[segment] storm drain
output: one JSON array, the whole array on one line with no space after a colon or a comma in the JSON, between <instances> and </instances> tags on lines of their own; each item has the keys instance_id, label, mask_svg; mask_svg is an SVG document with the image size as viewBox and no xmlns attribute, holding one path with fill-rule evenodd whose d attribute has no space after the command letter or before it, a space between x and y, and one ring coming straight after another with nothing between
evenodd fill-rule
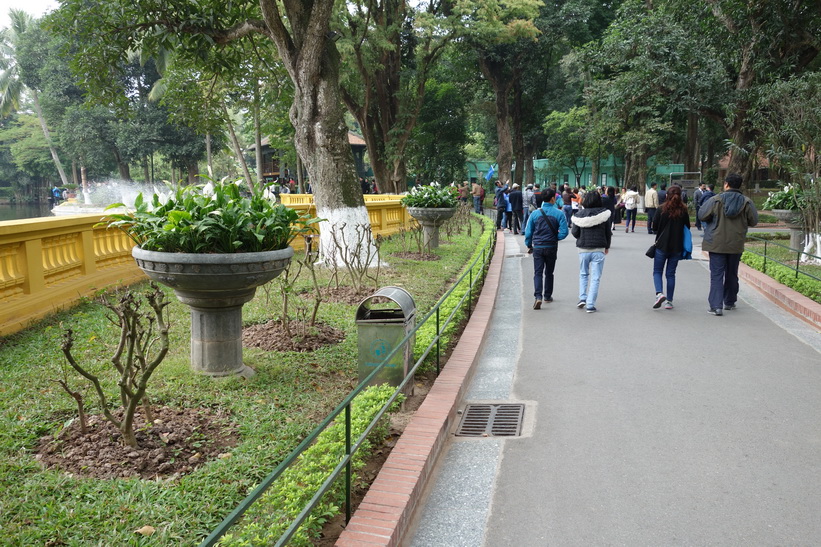
<instances>
[{"instance_id":1,"label":"storm drain","mask_svg":"<svg viewBox=\"0 0 821 547\"><path fill-rule=\"evenodd\" d=\"M524 404L471 404L466 407L455 436L478 437L520 436L524 410Z\"/></svg>"}]
</instances>

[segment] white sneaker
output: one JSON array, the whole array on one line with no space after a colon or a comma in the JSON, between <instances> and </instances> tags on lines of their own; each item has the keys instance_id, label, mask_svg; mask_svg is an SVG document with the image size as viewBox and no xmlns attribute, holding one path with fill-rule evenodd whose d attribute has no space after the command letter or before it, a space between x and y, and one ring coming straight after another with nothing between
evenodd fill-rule
<instances>
[{"instance_id":1,"label":"white sneaker","mask_svg":"<svg viewBox=\"0 0 821 547\"><path fill-rule=\"evenodd\" d=\"M653 309L657 309L661 307L662 303L666 300L665 296L661 293L657 293L655 302L653 306Z\"/></svg>"},{"instance_id":2,"label":"white sneaker","mask_svg":"<svg viewBox=\"0 0 821 547\"><path fill-rule=\"evenodd\" d=\"M673 303L670 301L666 301L664 305L664 309L670 310L674 308Z\"/></svg>"}]
</instances>

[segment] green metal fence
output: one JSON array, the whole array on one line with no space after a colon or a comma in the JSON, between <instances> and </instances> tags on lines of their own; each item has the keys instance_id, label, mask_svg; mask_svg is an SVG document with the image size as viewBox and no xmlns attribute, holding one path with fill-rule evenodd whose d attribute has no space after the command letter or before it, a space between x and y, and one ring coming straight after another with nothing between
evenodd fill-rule
<instances>
[{"instance_id":1,"label":"green metal fence","mask_svg":"<svg viewBox=\"0 0 821 547\"><path fill-rule=\"evenodd\" d=\"M751 235L748 235L748 240L759 242L763 242L763 252L759 252L755 246L747 246L745 250L764 259L763 268L763 273L767 274L767 266L768 262L775 263L795 271L796 280L800 274L820 282L821 278L811 273L806 266L802 271L801 264L802 257L810 258L821 261L821 257L763 238ZM816 268L817 271L821 271L821 268Z\"/></svg>"},{"instance_id":2,"label":"green metal fence","mask_svg":"<svg viewBox=\"0 0 821 547\"><path fill-rule=\"evenodd\" d=\"M208 547L216 544L266 490L270 488L275 482L317 438L325 429L344 413L346 446L345 455L327 477L319 489L275 544L279 546L286 545L324 495L343 472L345 476L346 522L351 519L351 498L352 458L378 422L413 378L416 371L434 349L437 374L441 371L441 339L443 333L461 307L466 306L468 317L472 312L472 305L475 295L474 287L485 277L496 239L495 231L491 231L491 235L479 256L472 262L467 270L440 299L434 307L385 358L277 467L222 521L199 546ZM368 385L372 378L388 364L395 353L403 348L423 325L431 320L435 321L436 335L409 370L407 375L357 440L351 438L351 403ZM466 281L468 287L443 323L440 319L440 310L451 295L463 286Z\"/></svg>"}]
</instances>

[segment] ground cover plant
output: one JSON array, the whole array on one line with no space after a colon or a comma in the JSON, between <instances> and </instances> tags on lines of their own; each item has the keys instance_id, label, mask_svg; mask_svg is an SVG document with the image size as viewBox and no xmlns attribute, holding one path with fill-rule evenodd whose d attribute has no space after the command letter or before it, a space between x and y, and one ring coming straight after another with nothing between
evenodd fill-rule
<instances>
[{"instance_id":1,"label":"ground cover plant","mask_svg":"<svg viewBox=\"0 0 821 547\"><path fill-rule=\"evenodd\" d=\"M215 455L188 462L189 470L150 479L130 478L102 479L83 475L83 469L67 473L52 467L45 468L34 453L44 437L56 438L76 424L77 405L54 380L60 377L62 335L70 325L74 333L73 354L96 371L103 367L117 341L104 333L109 329L104 308L90 299L21 333L0 340L0 516L0 545L104 544L109 545L197 545L253 487L274 468L357 383L355 305L323 301L316 320L345 332L342 342L305 353L246 348L244 361L258 372L253 379L230 378L217 381L191 373L188 356L190 332L187 308L170 295L170 289L162 288L168 296L169 352L151 378L151 403L158 409L198 409L220 422L235 439ZM398 250L391 241L384 242L380 285L401 285L414 296L420 318L434 305L475 253L483 232L475 226L472 235L452 233L436 252L439 261L416 261L390 256ZM282 312L276 299L267 299L261 290L245 308L244 320L248 325L265 323ZM110 376L104 386L110 399L117 398L116 383ZM86 397L86 412L91 415L101 412L93 397ZM308 275L294 287L310 291L313 284ZM328 272L318 269L320 278ZM312 301L309 293L300 297Z\"/></svg>"},{"instance_id":2,"label":"ground cover plant","mask_svg":"<svg viewBox=\"0 0 821 547\"><path fill-rule=\"evenodd\" d=\"M788 234L780 234L780 238L773 234L757 233L752 235L759 239L748 239L745 246L746 251L742 254L742 261L749 266L764 273L779 282L816 301L821 303L821 281L812 278L821 278L821 266L804 262L796 263L798 252L787 247ZM780 245L770 244L766 247L767 262L762 255L765 253L765 244L761 239L773 240L781 238ZM802 255L805 260L813 256ZM796 266L800 273L796 275Z\"/></svg>"}]
</instances>

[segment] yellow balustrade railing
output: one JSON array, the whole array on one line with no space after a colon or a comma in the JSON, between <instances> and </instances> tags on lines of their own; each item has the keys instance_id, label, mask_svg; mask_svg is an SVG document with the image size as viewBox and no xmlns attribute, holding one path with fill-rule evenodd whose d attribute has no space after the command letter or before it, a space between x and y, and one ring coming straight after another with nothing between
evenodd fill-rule
<instances>
[{"instance_id":1,"label":"yellow balustrade railing","mask_svg":"<svg viewBox=\"0 0 821 547\"><path fill-rule=\"evenodd\" d=\"M0 222L0 337L23 329L31 322L74 304L77 300L109 287L127 285L146 278L131 256L132 243L121 230L94 226L102 219L100 213L73 216L51 217ZM374 195L365 197L373 234L386 236L413 222L405 207L399 203L400 196ZM312 195L282 195L283 203L293 209L316 215ZM296 249L304 249L305 239L299 237L291 245ZM323 223L319 223L319 231L323 229Z\"/></svg>"}]
</instances>

